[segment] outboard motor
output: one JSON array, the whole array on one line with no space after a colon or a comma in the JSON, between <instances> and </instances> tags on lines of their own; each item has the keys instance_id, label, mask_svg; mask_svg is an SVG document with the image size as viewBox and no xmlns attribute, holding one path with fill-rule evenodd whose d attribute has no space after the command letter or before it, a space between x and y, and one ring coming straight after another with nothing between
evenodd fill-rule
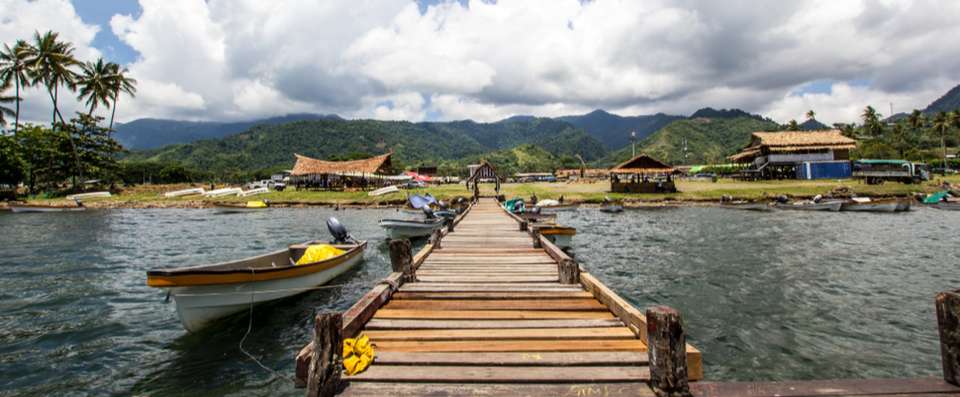
<instances>
[{"instance_id":1,"label":"outboard motor","mask_svg":"<svg viewBox=\"0 0 960 397\"><path fill-rule=\"evenodd\" d=\"M445 203L447 202L440 200L442 201L438 201L437 204L438 208L442 210L447 210L449 207L448 203Z\"/></svg>"},{"instance_id":2,"label":"outboard motor","mask_svg":"<svg viewBox=\"0 0 960 397\"><path fill-rule=\"evenodd\" d=\"M333 243L342 244L348 243L348 240L353 238L348 234L347 229L340 223L338 219L334 217L330 217L326 222L328 230L334 239Z\"/></svg>"},{"instance_id":3,"label":"outboard motor","mask_svg":"<svg viewBox=\"0 0 960 397\"><path fill-rule=\"evenodd\" d=\"M435 218L433 210L426 206L422 208L422 210L424 214L426 219L433 219Z\"/></svg>"},{"instance_id":4,"label":"outboard motor","mask_svg":"<svg viewBox=\"0 0 960 397\"><path fill-rule=\"evenodd\" d=\"M817 194L819 195L814 196L812 200L814 203L818 203L822 200L823 196L821 194Z\"/></svg>"}]
</instances>

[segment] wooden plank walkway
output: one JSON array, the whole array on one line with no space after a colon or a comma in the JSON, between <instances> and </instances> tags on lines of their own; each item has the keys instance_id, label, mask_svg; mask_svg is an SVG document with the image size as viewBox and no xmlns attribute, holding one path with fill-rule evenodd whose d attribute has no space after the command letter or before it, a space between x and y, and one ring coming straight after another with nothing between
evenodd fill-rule
<instances>
[{"instance_id":1,"label":"wooden plank walkway","mask_svg":"<svg viewBox=\"0 0 960 397\"><path fill-rule=\"evenodd\" d=\"M632 395L651 394L648 386L647 347L637 327L632 328L582 284L560 284L557 260L542 248L534 248L530 233L520 230L518 220L503 211L494 199L481 199L457 225L455 231L443 237L439 248L432 248L415 270L416 280L404 284L374 313L361 329L376 346L377 357L374 364L361 374L343 378L350 383L343 395L365 395L422 394L451 395L485 393L512 395L580 394L593 388L623 390ZM702 377L699 351L691 348L692 374L695 379Z\"/></svg>"}]
</instances>

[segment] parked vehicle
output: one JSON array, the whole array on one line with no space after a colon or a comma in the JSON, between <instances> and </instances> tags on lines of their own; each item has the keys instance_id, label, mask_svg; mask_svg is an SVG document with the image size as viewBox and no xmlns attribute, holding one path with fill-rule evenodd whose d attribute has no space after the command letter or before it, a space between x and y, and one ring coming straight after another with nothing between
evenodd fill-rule
<instances>
[{"instance_id":1,"label":"parked vehicle","mask_svg":"<svg viewBox=\"0 0 960 397\"><path fill-rule=\"evenodd\" d=\"M852 177L862 179L868 184L880 184L886 181L893 181L905 183L918 183L924 181L929 180L930 173L926 164L920 163L915 163L904 160L887 160L866 159L853 161L853 168Z\"/></svg>"}]
</instances>

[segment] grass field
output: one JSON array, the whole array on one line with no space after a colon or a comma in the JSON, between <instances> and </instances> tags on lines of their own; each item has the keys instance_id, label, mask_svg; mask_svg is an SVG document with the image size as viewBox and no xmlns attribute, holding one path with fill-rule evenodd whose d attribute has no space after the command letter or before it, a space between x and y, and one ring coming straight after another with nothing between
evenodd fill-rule
<instances>
[{"instance_id":1,"label":"grass field","mask_svg":"<svg viewBox=\"0 0 960 397\"><path fill-rule=\"evenodd\" d=\"M867 185L854 180L828 180L806 181L793 180L749 182L722 179L717 182L679 180L676 185L681 192L670 194L608 194L609 182L585 183L523 183L502 185L502 193L508 197L529 197L534 193L541 199L564 197L569 202L599 203L606 196L630 203L655 203L669 201L692 202L718 201L722 195L728 195L741 199L759 199L783 194L794 197L811 197L821 193L825 195L838 188L846 188L860 196L904 196L919 192L929 193L937 190L944 179L938 177L922 184L887 183L880 185ZM168 199L161 196L163 192L186 188L190 185L143 185L126 189L120 194L110 198L86 200L91 207L200 207L223 201L244 201L252 199L266 199L281 205L394 205L403 203L407 193L429 193L440 199L449 199L459 196L470 196L470 192L462 185L444 185L412 190L407 190L378 197L369 197L366 192L293 191L273 192L251 198L226 197L222 198L202 198L198 196ZM482 194L490 195L494 193L492 184L481 185ZM62 199L30 200L52 205L66 200ZM960 176L953 175L946 178L951 184L960 185Z\"/></svg>"}]
</instances>

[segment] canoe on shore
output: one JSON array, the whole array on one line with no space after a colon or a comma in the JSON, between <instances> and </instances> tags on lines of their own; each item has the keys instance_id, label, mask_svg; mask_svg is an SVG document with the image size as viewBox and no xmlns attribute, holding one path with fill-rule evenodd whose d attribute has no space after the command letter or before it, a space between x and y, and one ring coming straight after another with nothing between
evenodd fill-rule
<instances>
[{"instance_id":1,"label":"canoe on shore","mask_svg":"<svg viewBox=\"0 0 960 397\"><path fill-rule=\"evenodd\" d=\"M95 192L75 194L66 196L66 199L71 200L85 199L92 198L106 198L111 197L111 193L107 191L100 192Z\"/></svg>"},{"instance_id":2,"label":"canoe on shore","mask_svg":"<svg viewBox=\"0 0 960 397\"><path fill-rule=\"evenodd\" d=\"M74 212L85 211L87 207L79 206L48 206L38 205L16 204L8 204L9 210L14 213L43 213L66 212Z\"/></svg>"},{"instance_id":3,"label":"canoe on shore","mask_svg":"<svg viewBox=\"0 0 960 397\"><path fill-rule=\"evenodd\" d=\"M168 192L164 193L164 197L169 198L186 196L193 195L202 195L206 192L204 188L192 188L190 189L186 189Z\"/></svg>"},{"instance_id":4,"label":"canoe on shore","mask_svg":"<svg viewBox=\"0 0 960 397\"><path fill-rule=\"evenodd\" d=\"M167 291L174 300L179 319L186 330L192 332L197 331L216 319L249 309L254 304L275 300L303 293L326 283L353 267L363 259L363 253L367 245L367 241L357 241L347 236L347 240L329 244L319 241L314 241L292 245L285 249L262 255L239 260L214 264L170 269L148 270L147 275L147 285ZM302 257L311 258L311 245L319 252L329 253L319 261L296 264Z\"/></svg>"},{"instance_id":5,"label":"canoe on shore","mask_svg":"<svg viewBox=\"0 0 960 397\"><path fill-rule=\"evenodd\" d=\"M853 200L842 202L841 211L866 212L879 212L888 213L897 212L899 208L903 208L900 200L891 199L889 200ZM909 202L905 207L909 210Z\"/></svg>"},{"instance_id":6,"label":"canoe on shore","mask_svg":"<svg viewBox=\"0 0 960 397\"><path fill-rule=\"evenodd\" d=\"M785 203L775 203L773 204L775 208L785 210L819 211L831 211L833 212L840 211L843 204L843 201L823 201L819 202L807 201L805 202Z\"/></svg>"},{"instance_id":7,"label":"canoe on shore","mask_svg":"<svg viewBox=\"0 0 960 397\"><path fill-rule=\"evenodd\" d=\"M391 193L398 192L399 190L398 186L393 185L377 189L369 192L367 196L379 196Z\"/></svg>"}]
</instances>

